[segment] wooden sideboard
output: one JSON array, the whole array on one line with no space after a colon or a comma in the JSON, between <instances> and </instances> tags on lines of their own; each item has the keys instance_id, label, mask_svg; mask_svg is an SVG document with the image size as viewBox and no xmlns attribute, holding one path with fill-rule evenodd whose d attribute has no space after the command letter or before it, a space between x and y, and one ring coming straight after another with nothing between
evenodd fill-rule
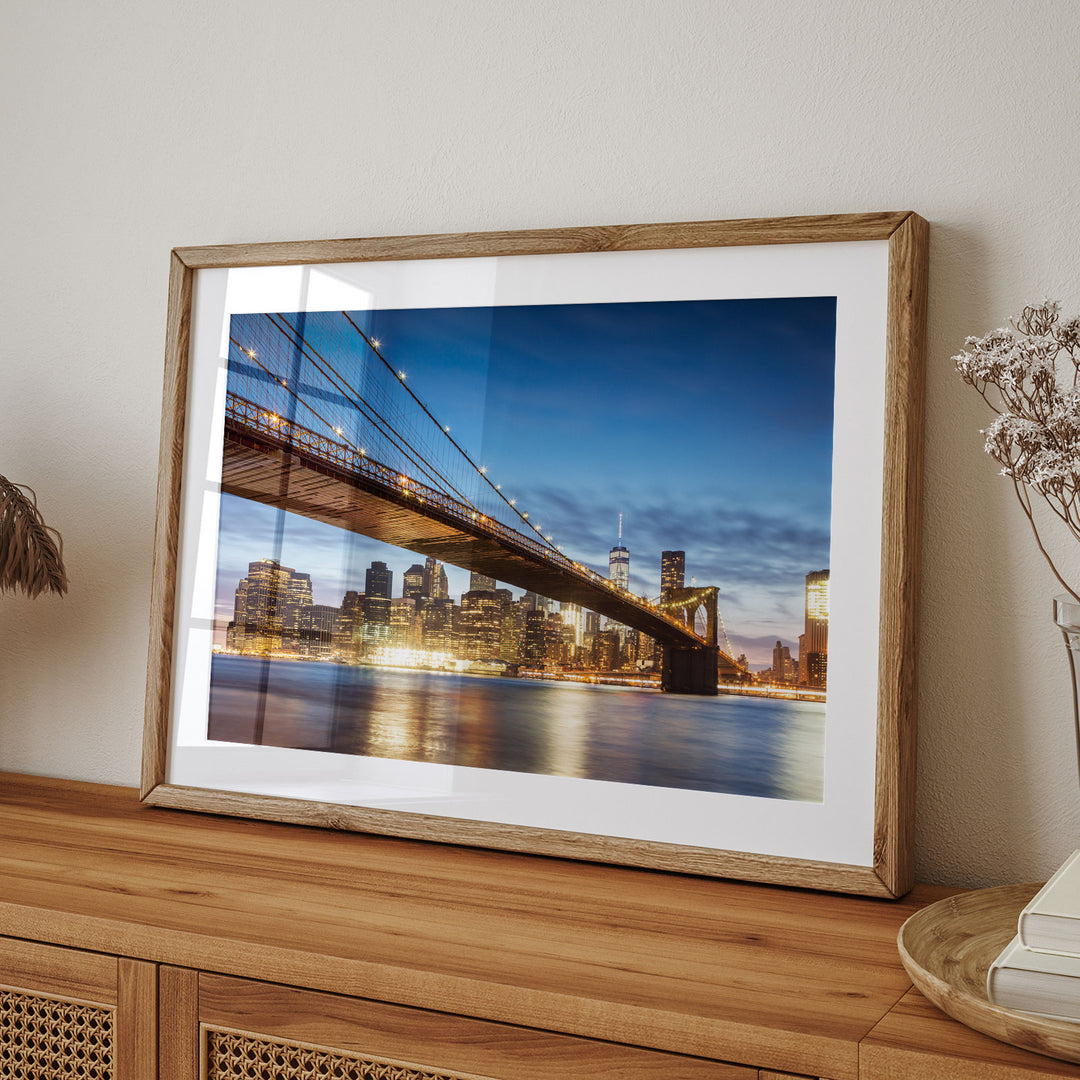
<instances>
[{"instance_id":1,"label":"wooden sideboard","mask_svg":"<svg viewBox=\"0 0 1080 1080\"><path fill-rule=\"evenodd\" d=\"M896 956L895 935L907 915L951 890L921 886L901 901L873 900L142 807L133 790L0 773L0 1079L35 1080L52 1060L90 1080L331 1080L583 1080L599 1076L644 1080L782 1080L791 1076L851 1080L1030 1080L1080 1076L1080 1067L1008 1047L949 1020L914 991Z\"/></svg>"}]
</instances>

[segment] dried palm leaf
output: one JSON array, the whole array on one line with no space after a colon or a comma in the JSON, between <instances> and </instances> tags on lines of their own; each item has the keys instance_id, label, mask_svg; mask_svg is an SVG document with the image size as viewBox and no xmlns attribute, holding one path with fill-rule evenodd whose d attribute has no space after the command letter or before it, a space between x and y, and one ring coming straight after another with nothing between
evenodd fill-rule
<instances>
[{"instance_id":1,"label":"dried palm leaf","mask_svg":"<svg viewBox=\"0 0 1080 1080\"><path fill-rule=\"evenodd\" d=\"M62 559L62 542L58 532L46 526L36 504L36 497L30 488L12 483L0 474L0 592L21 589L34 598L48 589L62 595L66 593L68 582Z\"/></svg>"}]
</instances>

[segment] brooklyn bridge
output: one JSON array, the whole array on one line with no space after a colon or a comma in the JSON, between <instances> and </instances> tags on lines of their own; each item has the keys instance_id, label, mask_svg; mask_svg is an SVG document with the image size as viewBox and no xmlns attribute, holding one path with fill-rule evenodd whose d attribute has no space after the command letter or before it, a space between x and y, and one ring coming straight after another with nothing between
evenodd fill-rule
<instances>
[{"instance_id":1,"label":"brooklyn bridge","mask_svg":"<svg viewBox=\"0 0 1080 1080\"><path fill-rule=\"evenodd\" d=\"M234 317L231 333L222 479L225 493L277 507L478 573L557 601L578 605L652 637L662 645L661 688L674 693L716 694L718 678L739 680L745 672L718 644L717 588L678 589L659 602L640 597L563 553L551 535L513 500L437 418L408 382L407 373L391 366L380 345L346 312ZM704 610L705 633L695 631L696 615Z\"/></svg>"}]
</instances>

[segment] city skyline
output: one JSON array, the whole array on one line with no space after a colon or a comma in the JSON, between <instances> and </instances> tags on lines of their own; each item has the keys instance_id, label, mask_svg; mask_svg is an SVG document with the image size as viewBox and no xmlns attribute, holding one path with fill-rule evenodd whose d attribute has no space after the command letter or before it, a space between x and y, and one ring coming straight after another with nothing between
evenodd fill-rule
<instances>
[{"instance_id":1,"label":"city skyline","mask_svg":"<svg viewBox=\"0 0 1080 1080\"><path fill-rule=\"evenodd\" d=\"M571 556L607 577L610 551L617 543L619 513L630 558L628 586L635 594L658 597L661 551L685 549L687 581L720 586L720 607L736 652L745 651L758 666L767 662L777 635L795 643L801 626L802 579L808 565L828 565L835 301L828 298L383 311L355 315L440 419L538 519ZM337 600L371 562L422 558L364 537L227 496L222 499L217 615L226 615L231 594L255 547L291 565L306 560L315 579ZM453 593L466 592L468 573L446 565ZM313 317L304 334L320 348L320 327ZM245 321L259 316L234 317L234 332L242 334Z\"/></svg>"},{"instance_id":2,"label":"city skyline","mask_svg":"<svg viewBox=\"0 0 1080 1080\"><path fill-rule=\"evenodd\" d=\"M438 666L449 659L506 663L516 674L518 665L565 673L584 670L635 672L660 677L660 645L645 634L606 619L591 610L526 591L519 596L487 575L472 571L467 592L449 595L442 562L429 557L400 571L379 560L364 570L364 591L346 590L339 605L319 603L310 574L272 558L252 560L235 590L233 619L227 624L223 651L247 655L411 667ZM828 660L828 569L806 574L805 633L799 635L799 651L796 658L777 640L768 683L825 689ZM680 588L677 571L683 552L664 551L660 573L672 584L661 589L666 596ZM524 611L535 611L547 626L528 625L534 617ZM534 641L523 650L530 635Z\"/></svg>"},{"instance_id":3,"label":"city skyline","mask_svg":"<svg viewBox=\"0 0 1080 1080\"><path fill-rule=\"evenodd\" d=\"M394 572L394 596L403 596L403 575L410 565L425 560L426 556L351 533L343 547L341 529L233 496L222 495L221 531L230 535L232 543L244 543L234 532L247 539L260 523L280 554L260 557L275 559L284 565L299 565L315 551L327 577L312 577L311 585L315 603L336 606L347 591L364 592L365 574L373 561L385 562ZM215 646L224 645L225 625L232 618L234 590L252 559L248 559L237 578L234 564L227 570L219 559L214 638ZM751 670L771 668L773 636L768 634L756 641L727 627L733 658L745 653ZM448 595L458 600L469 590L474 572L441 562L448 581ZM801 607L791 628L780 635L793 650L801 637L803 613ZM656 559L654 588L641 594L653 599L663 598L663 557ZM518 600L527 590L497 580L497 587L510 590ZM631 580L645 576L641 570L632 573ZM335 556L340 558L335 570L331 565ZM631 555L631 567L641 563ZM692 577L687 571L685 581L688 586ZM323 543L311 543L317 536Z\"/></svg>"}]
</instances>

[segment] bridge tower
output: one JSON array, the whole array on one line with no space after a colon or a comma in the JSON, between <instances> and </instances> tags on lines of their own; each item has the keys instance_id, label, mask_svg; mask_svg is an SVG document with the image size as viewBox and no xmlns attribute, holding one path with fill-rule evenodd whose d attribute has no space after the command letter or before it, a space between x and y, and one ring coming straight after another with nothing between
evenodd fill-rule
<instances>
[{"instance_id":1,"label":"bridge tower","mask_svg":"<svg viewBox=\"0 0 1080 1080\"><path fill-rule=\"evenodd\" d=\"M665 692L704 695L716 695L718 691L718 668L720 653L719 647L715 645L697 646L679 646L663 645L661 676L661 690Z\"/></svg>"},{"instance_id":2,"label":"bridge tower","mask_svg":"<svg viewBox=\"0 0 1080 1080\"><path fill-rule=\"evenodd\" d=\"M661 611L669 612L690 628L694 627L697 611L703 608L705 613L706 627L706 643L711 646L718 644L718 587L714 586L669 588L658 606Z\"/></svg>"},{"instance_id":3,"label":"bridge tower","mask_svg":"<svg viewBox=\"0 0 1080 1080\"><path fill-rule=\"evenodd\" d=\"M661 674L661 689L666 692L713 695L717 693L719 652L717 641L717 599L718 591L716 587L692 588L669 586L660 604L660 609L671 613L689 628L693 629L697 611L704 607L706 626L706 644L702 646L679 646L667 645L663 647Z\"/></svg>"},{"instance_id":4,"label":"bridge tower","mask_svg":"<svg viewBox=\"0 0 1080 1080\"><path fill-rule=\"evenodd\" d=\"M697 611L704 608L706 627L705 646L664 646L661 673L661 688L670 693L716 694L718 679L743 682L747 674L718 647L718 588L714 586L701 587L670 587L658 606L660 610L671 613L689 628L693 629Z\"/></svg>"}]
</instances>

